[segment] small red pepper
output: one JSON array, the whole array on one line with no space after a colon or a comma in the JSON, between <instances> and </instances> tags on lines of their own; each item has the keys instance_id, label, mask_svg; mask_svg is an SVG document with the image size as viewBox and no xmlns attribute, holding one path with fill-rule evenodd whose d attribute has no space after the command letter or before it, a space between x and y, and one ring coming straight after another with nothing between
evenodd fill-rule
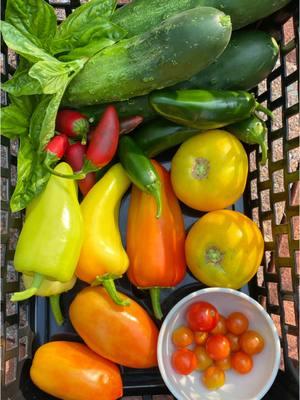
<instances>
[{"instance_id":1,"label":"small red pepper","mask_svg":"<svg viewBox=\"0 0 300 400\"><path fill-rule=\"evenodd\" d=\"M125 134L127 134L131 132L135 129L142 123L144 119L142 116L136 115L134 116L126 117L121 119L120 122L120 135Z\"/></svg>"},{"instance_id":2,"label":"small red pepper","mask_svg":"<svg viewBox=\"0 0 300 400\"><path fill-rule=\"evenodd\" d=\"M89 130L89 123L86 116L75 110L63 109L58 112L56 120L56 130L65 134L71 138L82 138L82 143L86 144L86 137Z\"/></svg>"},{"instance_id":3,"label":"small red pepper","mask_svg":"<svg viewBox=\"0 0 300 400\"><path fill-rule=\"evenodd\" d=\"M64 155L67 149L68 145L68 137L64 134L63 133L55 136L49 141L45 149L46 157L44 161L46 168L48 168L53 164L61 159Z\"/></svg>"}]
</instances>

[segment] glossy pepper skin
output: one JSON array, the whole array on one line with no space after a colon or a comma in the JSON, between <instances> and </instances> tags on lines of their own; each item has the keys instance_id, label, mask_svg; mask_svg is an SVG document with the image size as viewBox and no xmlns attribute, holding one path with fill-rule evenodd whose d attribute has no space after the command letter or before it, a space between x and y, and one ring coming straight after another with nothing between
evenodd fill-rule
<instances>
[{"instance_id":1,"label":"glossy pepper skin","mask_svg":"<svg viewBox=\"0 0 300 400\"><path fill-rule=\"evenodd\" d=\"M124 301L130 302L129 306L120 306L115 304L105 290L101 287L88 287L79 292L71 304L69 311L71 323L77 332L88 346L98 354L121 365L133 368L149 368L157 365L157 349L158 329L147 313L137 302L123 294L117 293Z\"/></svg>"},{"instance_id":2,"label":"glossy pepper skin","mask_svg":"<svg viewBox=\"0 0 300 400\"><path fill-rule=\"evenodd\" d=\"M219 128L248 118L257 110L262 111L269 115L273 115L270 111L257 103L253 95L244 91L191 90L179 90L177 91L163 91L155 92L150 95L150 102L155 111L165 118L178 124L194 128L207 130Z\"/></svg>"},{"instance_id":3,"label":"glossy pepper skin","mask_svg":"<svg viewBox=\"0 0 300 400\"><path fill-rule=\"evenodd\" d=\"M156 209L154 199L148 194L133 186L131 194L128 216L127 231L126 241L127 245L126 249L130 260L130 265L127 274L130 281L136 286L140 288L152 288L150 291L153 306L156 317L160 319L162 315L159 302L159 288L176 286L185 276L186 268L184 248L185 244L185 232L182 213L172 188L170 179L169 172L161 166L156 161L152 161L153 165L160 177L162 188L162 213L159 219L156 218ZM142 245L137 245L137 243L142 243Z\"/></svg>"},{"instance_id":4,"label":"glossy pepper skin","mask_svg":"<svg viewBox=\"0 0 300 400\"><path fill-rule=\"evenodd\" d=\"M116 301L118 301L114 288L113 279L120 277L126 272L129 264L129 260L126 252L122 244L118 223L118 218L120 203L123 196L130 185L130 181L123 167L118 163L111 167L108 171L93 187L85 197L80 206L84 223L84 238L79 259L77 265L76 274L78 278L88 283L102 283L110 292Z\"/></svg>"},{"instance_id":5,"label":"glossy pepper skin","mask_svg":"<svg viewBox=\"0 0 300 400\"><path fill-rule=\"evenodd\" d=\"M88 347L81 343L58 341L54 341L45 344L36 351L30 371L30 376L35 385L45 392L60 399L67 400L93 400L91 399L115 400L123 396L123 389L121 377L118 367L110 361L105 359L91 351Z\"/></svg>"},{"instance_id":6,"label":"glossy pepper skin","mask_svg":"<svg viewBox=\"0 0 300 400\"><path fill-rule=\"evenodd\" d=\"M30 289L26 292L15 294L12 299L13 301L22 300L35 294L38 288L42 283L43 278L64 282L70 281L73 277L77 264L83 239L83 221L80 208L77 197L77 187L75 182L73 181L51 175L46 187L42 193L33 200L27 208L25 222L18 240L14 260L14 264L17 271L30 275L34 275L34 281L31 294ZM61 163L55 168L58 172L67 173L72 173L71 167L65 163Z\"/></svg>"}]
</instances>

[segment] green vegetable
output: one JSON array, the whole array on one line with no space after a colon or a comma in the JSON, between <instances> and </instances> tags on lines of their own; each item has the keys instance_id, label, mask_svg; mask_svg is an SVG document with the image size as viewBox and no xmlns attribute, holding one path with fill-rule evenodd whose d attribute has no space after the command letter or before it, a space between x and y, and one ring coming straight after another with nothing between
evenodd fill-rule
<instances>
[{"instance_id":1,"label":"green vegetable","mask_svg":"<svg viewBox=\"0 0 300 400\"><path fill-rule=\"evenodd\" d=\"M244 2L240 0L133 0L131 3L117 10L113 16L112 21L116 23L120 26L128 30L128 37L134 36L140 34L149 30L156 26L164 20L175 14L200 6L205 6L218 8L231 17L233 29L235 30L254 22L271 14L288 4L290 0L255 0Z\"/></svg>"},{"instance_id":2,"label":"green vegetable","mask_svg":"<svg viewBox=\"0 0 300 400\"><path fill-rule=\"evenodd\" d=\"M261 164L265 164L267 160L268 145L266 136L267 130L266 124L256 116L252 116L245 120L236 123L232 125L227 126L226 129L233 134L240 140L245 143L250 144L258 144L261 146L262 154Z\"/></svg>"},{"instance_id":3,"label":"green vegetable","mask_svg":"<svg viewBox=\"0 0 300 400\"><path fill-rule=\"evenodd\" d=\"M161 214L162 201L161 194L161 185L160 178L149 158L145 156L143 152L131 137L126 134L119 139L119 148L118 153L120 161L132 182L143 191L149 193L155 198L157 206L157 218L159 218Z\"/></svg>"},{"instance_id":4,"label":"green vegetable","mask_svg":"<svg viewBox=\"0 0 300 400\"><path fill-rule=\"evenodd\" d=\"M135 130L133 135L131 136L140 147L144 151L146 155L150 157L154 157L160 153L168 149L180 144L189 138L199 133L199 129L184 127L163 119L156 119L146 124Z\"/></svg>"},{"instance_id":5,"label":"green vegetable","mask_svg":"<svg viewBox=\"0 0 300 400\"><path fill-rule=\"evenodd\" d=\"M203 7L199 7L176 15L170 18L151 31L122 41L98 53L88 61L82 71L72 82L67 89L65 97L65 104L74 105L91 104L123 100L136 96L146 94L155 89L170 86L176 83L189 78L215 60L224 50L228 43L231 33L231 27L230 18L216 9Z\"/></svg>"},{"instance_id":6,"label":"green vegetable","mask_svg":"<svg viewBox=\"0 0 300 400\"><path fill-rule=\"evenodd\" d=\"M270 115L272 113L257 103L254 96L244 91L218 91L196 90L180 90L176 91L163 91L153 92L150 96L150 102L155 111L165 118L178 124L193 128L204 129L216 129L245 119L251 116L255 110L260 110Z\"/></svg>"}]
</instances>

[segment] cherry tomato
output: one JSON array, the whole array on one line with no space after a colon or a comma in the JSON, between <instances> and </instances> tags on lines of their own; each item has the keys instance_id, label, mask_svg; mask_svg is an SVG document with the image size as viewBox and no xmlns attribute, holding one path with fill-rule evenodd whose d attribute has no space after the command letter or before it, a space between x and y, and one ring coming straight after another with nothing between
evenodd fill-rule
<instances>
[{"instance_id":1,"label":"cherry tomato","mask_svg":"<svg viewBox=\"0 0 300 400\"><path fill-rule=\"evenodd\" d=\"M245 374L249 373L252 370L253 366L253 362L251 356L241 351L239 351L232 354L231 359L232 368L236 371L241 374Z\"/></svg>"},{"instance_id":2,"label":"cherry tomato","mask_svg":"<svg viewBox=\"0 0 300 400\"><path fill-rule=\"evenodd\" d=\"M208 337L208 333L206 332L194 332L194 340L197 345L200 345L205 344L206 341Z\"/></svg>"},{"instance_id":3,"label":"cherry tomato","mask_svg":"<svg viewBox=\"0 0 300 400\"><path fill-rule=\"evenodd\" d=\"M219 388L224 385L225 381L225 375L224 371L220 368L216 366L209 366L204 372L202 376L202 381L203 383L207 388L211 390L215 390Z\"/></svg>"},{"instance_id":4,"label":"cherry tomato","mask_svg":"<svg viewBox=\"0 0 300 400\"><path fill-rule=\"evenodd\" d=\"M213 364L213 360L209 357L206 351L204 346L197 346L194 350L194 352L197 358L197 369L201 371L203 371Z\"/></svg>"},{"instance_id":5,"label":"cherry tomato","mask_svg":"<svg viewBox=\"0 0 300 400\"><path fill-rule=\"evenodd\" d=\"M239 340L239 344L241 348L242 351L249 355L253 355L259 353L263 350L264 346L264 339L258 332L250 330L245 332L240 336Z\"/></svg>"},{"instance_id":6,"label":"cherry tomato","mask_svg":"<svg viewBox=\"0 0 300 400\"><path fill-rule=\"evenodd\" d=\"M228 357L220 360L216 360L215 362L215 366L216 366L222 369L223 370L227 370L231 368L231 359L232 358Z\"/></svg>"},{"instance_id":7,"label":"cherry tomato","mask_svg":"<svg viewBox=\"0 0 300 400\"><path fill-rule=\"evenodd\" d=\"M180 347L184 347L188 346L194 342L194 335L192 331L188 327L184 326L179 327L173 331L172 336L172 340L175 346Z\"/></svg>"},{"instance_id":8,"label":"cherry tomato","mask_svg":"<svg viewBox=\"0 0 300 400\"><path fill-rule=\"evenodd\" d=\"M233 312L235 313L231 313L227 318L226 323L227 330L236 335L240 335L245 332L248 328L249 324L249 322L246 316L240 312Z\"/></svg>"},{"instance_id":9,"label":"cherry tomato","mask_svg":"<svg viewBox=\"0 0 300 400\"><path fill-rule=\"evenodd\" d=\"M230 345L229 341L226 336L218 334L218 335L209 336L206 342L206 351L209 356L214 360L220 360L225 358L229 356L230 352Z\"/></svg>"},{"instance_id":10,"label":"cherry tomato","mask_svg":"<svg viewBox=\"0 0 300 400\"><path fill-rule=\"evenodd\" d=\"M207 332L212 330L217 324L219 319L219 315L217 310L211 303L200 301L193 304L188 308L187 313L187 318L188 324L193 331L201 331L201 332L205 331Z\"/></svg>"},{"instance_id":11,"label":"cherry tomato","mask_svg":"<svg viewBox=\"0 0 300 400\"><path fill-rule=\"evenodd\" d=\"M239 336L233 334L229 332L229 333L226 334L226 336L230 343L231 352L235 352L239 350L240 350L239 337Z\"/></svg>"},{"instance_id":12,"label":"cherry tomato","mask_svg":"<svg viewBox=\"0 0 300 400\"><path fill-rule=\"evenodd\" d=\"M220 315L219 316L219 320L216 326L211 332L213 334L221 334L225 335L227 332L226 324L226 320L224 316Z\"/></svg>"},{"instance_id":13,"label":"cherry tomato","mask_svg":"<svg viewBox=\"0 0 300 400\"><path fill-rule=\"evenodd\" d=\"M176 372L183 375L187 375L194 371L196 369L197 365L197 358L195 354L195 353L190 350L186 349L178 349L173 353L172 358L172 365Z\"/></svg>"}]
</instances>

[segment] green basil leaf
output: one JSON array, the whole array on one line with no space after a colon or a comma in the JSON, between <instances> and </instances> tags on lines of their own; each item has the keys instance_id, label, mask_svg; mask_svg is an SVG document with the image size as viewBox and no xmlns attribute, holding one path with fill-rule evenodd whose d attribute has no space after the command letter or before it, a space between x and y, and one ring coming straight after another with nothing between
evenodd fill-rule
<instances>
[{"instance_id":1,"label":"green basil leaf","mask_svg":"<svg viewBox=\"0 0 300 400\"><path fill-rule=\"evenodd\" d=\"M91 42L85 46L73 49L66 55L60 56L59 59L63 61L69 61L78 59L83 58L90 58L101 50L114 44L115 42L116 41L106 38L101 38L96 41Z\"/></svg>"},{"instance_id":2,"label":"green basil leaf","mask_svg":"<svg viewBox=\"0 0 300 400\"><path fill-rule=\"evenodd\" d=\"M12 78L6 82L2 85L2 89L7 92L15 96L42 94L43 92L42 88L38 80L33 78L29 76L28 71L22 71L20 72L16 71Z\"/></svg>"},{"instance_id":3,"label":"green basil leaf","mask_svg":"<svg viewBox=\"0 0 300 400\"><path fill-rule=\"evenodd\" d=\"M52 57L46 51L39 47L35 43L35 37L28 33L26 36L12 25L6 22L1 21L1 31L5 42L8 47L28 60L32 62L36 62L41 60L50 61L56 60Z\"/></svg>"},{"instance_id":4,"label":"green basil leaf","mask_svg":"<svg viewBox=\"0 0 300 400\"><path fill-rule=\"evenodd\" d=\"M43 0L8 0L7 3L5 15L5 20L12 25L25 36L34 43L37 47L41 47L49 51L49 45L53 37L55 36L57 28L57 19L53 7Z\"/></svg>"}]
</instances>

